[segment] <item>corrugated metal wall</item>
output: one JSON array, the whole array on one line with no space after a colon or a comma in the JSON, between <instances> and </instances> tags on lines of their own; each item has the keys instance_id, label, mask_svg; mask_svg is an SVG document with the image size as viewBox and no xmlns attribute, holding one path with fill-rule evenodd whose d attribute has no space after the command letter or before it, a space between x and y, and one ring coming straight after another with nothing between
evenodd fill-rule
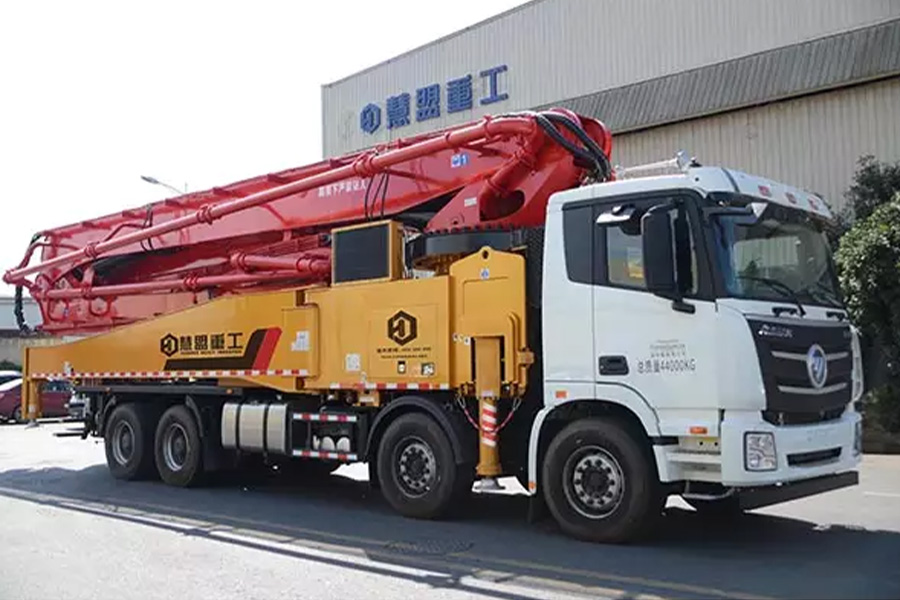
<instances>
[{"instance_id":1,"label":"corrugated metal wall","mask_svg":"<svg viewBox=\"0 0 900 600\"><path fill-rule=\"evenodd\" d=\"M888 80L692 121L616 136L614 143L614 162L624 166L645 163L672 157L680 149L686 150L702 163L728 166L802 187L821 194L835 207L843 205L843 194L850 185L857 160L861 155L871 154L882 160L900 161L900 77Z\"/></svg>"},{"instance_id":2,"label":"corrugated metal wall","mask_svg":"<svg viewBox=\"0 0 900 600\"><path fill-rule=\"evenodd\" d=\"M323 87L323 144L326 157L394 138L470 120L485 113L533 107L665 75L819 37L900 16L900 2L893 0L758 0L751 2L732 0L700 0L676 2L653 0L541 0L406 54L341 81ZM359 126L359 112L369 101L384 106L385 98L406 91L414 96L418 87L472 74L479 85L478 72L503 63L509 67L501 80L509 100L486 106L479 106L480 87L476 84L474 109L448 115L444 109L439 118L389 130L383 126L373 135L364 133Z\"/></svg>"}]
</instances>

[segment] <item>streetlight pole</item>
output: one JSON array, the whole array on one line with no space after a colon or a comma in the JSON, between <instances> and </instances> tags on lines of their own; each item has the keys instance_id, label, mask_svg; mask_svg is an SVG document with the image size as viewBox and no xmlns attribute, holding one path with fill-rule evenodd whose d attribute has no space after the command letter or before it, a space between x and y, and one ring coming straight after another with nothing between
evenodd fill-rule
<instances>
[{"instance_id":1,"label":"streetlight pole","mask_svg":"<svg viewBox=\"0 0 900 600\"><path fill-rule=\"evenodd\" d=\"M175 187L150 176L140 175L141 179L146 182L155 185L159 185L167 188L171 190L180 195L187 193L187 185L185 185L185 190L180 190Z\"/></svg>"}]
</instances>

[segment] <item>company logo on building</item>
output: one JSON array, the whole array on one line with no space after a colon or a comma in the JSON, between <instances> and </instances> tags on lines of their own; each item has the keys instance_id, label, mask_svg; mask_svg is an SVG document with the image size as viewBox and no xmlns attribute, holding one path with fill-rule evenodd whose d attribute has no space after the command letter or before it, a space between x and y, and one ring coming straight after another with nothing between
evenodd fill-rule
<instances>
[{"instance_id":1,"label":"company logo on building","mask_svg":"<svg viewBox=\"0 0 900 600\"><path fill-rule=\"evenodd\" d=\"M420 122L441 117L442 104L448 114L471 110L474 103L473 76L469 75L447 81L444 85L433 83L417 89L414 96L407 92L386 98L384 106L386 119L385 126L390 130L409 125L414 114L416 122ZM501 92L504 86L500 76L508 71L507 65L499 65L478 72L484 93L478 100L480 105L487 105L507 100L510 96L505 92ZM368 134L375 134L382 126L382 106L372 101L361 109L359 122L361 130Z\"/></svg>"},{"instance_id":2,"label":"company logo on building","mask_svg":"<svg viewBox=\"0 0 900 600\"><path fill-rule=\"evenodd\" d=\"M398 311L387 322L387 337L402 347L417 338L417 321L415 317L403 311Z\"/></svg>"}]
</instances>

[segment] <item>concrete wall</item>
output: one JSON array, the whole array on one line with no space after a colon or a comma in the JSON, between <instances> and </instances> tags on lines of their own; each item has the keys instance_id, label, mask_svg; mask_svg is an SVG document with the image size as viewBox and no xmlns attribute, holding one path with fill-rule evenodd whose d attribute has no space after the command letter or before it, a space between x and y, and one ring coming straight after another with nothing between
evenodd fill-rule
<instances>
[{"instance_id":1,"label":"concrete wall","mask_svg":"<svg viewBox=\"0 0 900 600\"><path fill-rule=\"evenodd\" d=\"M42 338L38 337L30 338L17 338L0 338L0 361L6 360L21 366L23 361L23 351L25 347L44 346L52 345L60 343L61 339L51 338Z\"/></svg>"}]
</instances>

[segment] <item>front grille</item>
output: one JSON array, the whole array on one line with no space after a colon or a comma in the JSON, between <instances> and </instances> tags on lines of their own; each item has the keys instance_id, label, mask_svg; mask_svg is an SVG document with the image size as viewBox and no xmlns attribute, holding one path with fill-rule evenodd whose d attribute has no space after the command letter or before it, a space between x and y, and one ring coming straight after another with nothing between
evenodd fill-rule
<instances>
[{"instance_id":1,"label":"front grille","mask_svg":"<svg viewBox=\"0 0 900 600\"><path fill-rule=\"evenodd\" d=\"M824 423L840 419L846 410L846 405L841 407L829 410L809 413L799 412L790 412L766 410L762 412L762 416L765 421L771 424L779 426L784 425L804 425Z\"/></svg>"},{"instance_id":2,"label":"front grille","mask_svg":"<svg viewBox=\"0 0 900 600\"><path fill-rule=\"evenodd\" d=\"M815 423L839 418L850 399L852 384L852 363L850 333L847 323L806 322L802 319L774 319L749 319L748 323L753 334L766 392L766 406L764 417L767 421L778 424ZM824 352L827 366L827 376L820 388L813 385L807 365L807 354L813 345L819 345Z\"/></svg>"},{"instance_id":3,"label":"front grille","mask_svg":"<svg viewBox=\"0 0 900 600\"><path fill-rule=\"evenodd\" d=\"M787 456L788 466L813 466L819 464L831 462L835 461L840 458L841 452L841 447L831 448L831 449L801 453L791 454Z\"/></svg>"}]
</instances>

